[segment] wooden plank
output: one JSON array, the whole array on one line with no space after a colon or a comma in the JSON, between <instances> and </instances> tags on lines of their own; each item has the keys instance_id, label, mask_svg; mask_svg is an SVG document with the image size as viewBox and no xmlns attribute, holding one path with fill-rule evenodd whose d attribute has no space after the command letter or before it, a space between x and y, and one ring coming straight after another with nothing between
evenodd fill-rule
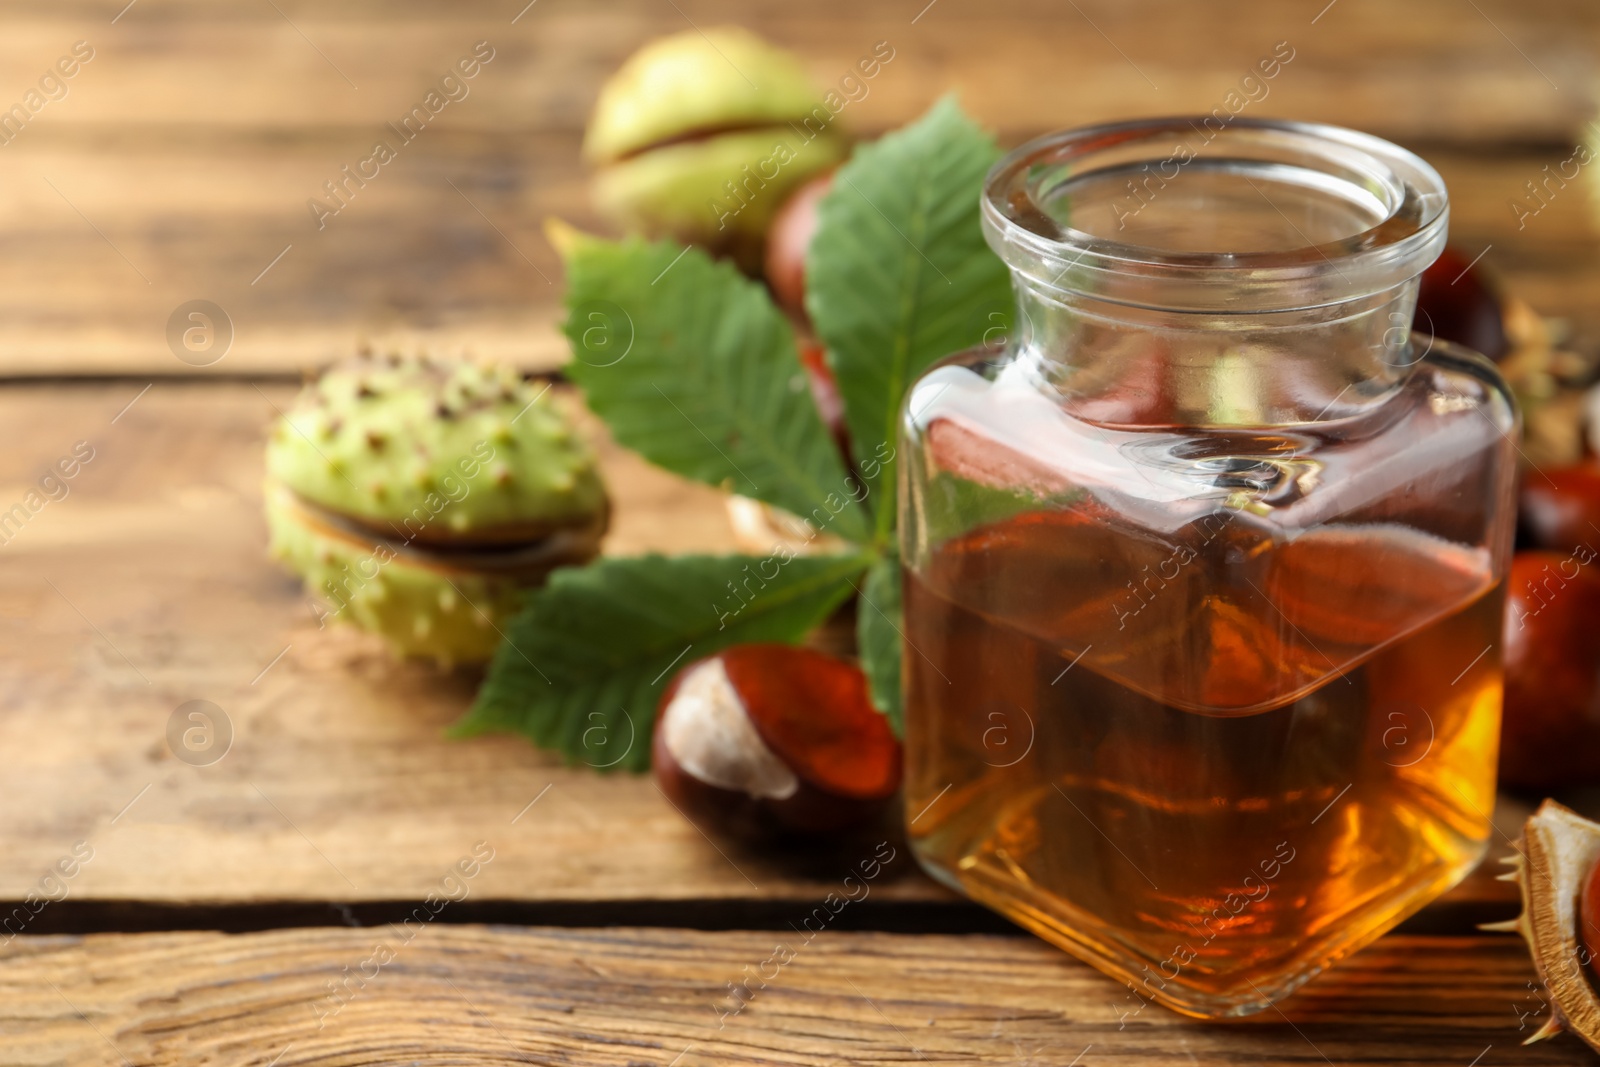
<instances>
[{"instance_id":1,"label":"wooden plank","mask_svg":"<svg viewBox=\"0 0 1600 1067\"><path fill-rule=\"evenodd\" d=\"M1156 16L1113 0L1083 0L1072 9L1044 0L997 0L981 4L916 0L869 6L834 0L804 5L708 0L667 5L641 0L596 5L526 5L505 0L455 4L444 18L434 5L357 2L218 7L200 0L136 6L113 24L100 3L11 3L0 68L14 71L16 95L76 40L89 40L98 51L65 100L47 106L37 124L109 126L185 124L273 129L380 124L408 108L474 41L489 40L498 54L452 120L495 131L581 127L600 81L640 44L658 35L734 21L802 51L819 81L835 84L880 39L895 47L896 58L852 111L869 126L900 124L952 88L986 119L1012 134L1139 114L1212 111L1280 40L1293 49L1293 61L1252 107L1410 137L1464 140L1567 140L1592 113L1600 15L1581 0L1482 0L1476 11L1449 0L1418 0L1399 11L1383 0L1284 5L1271 0L1173 5Z\"/></svg>"},{"instance_id":2,"label":"wooden plank","mask_svg":"<svg viewBox=\"0 0 1600 1067\"><path fill-rule=\"evenodd\" d=\"M540 230L545 217L560 216L595 229L574 133L497 135L432 129L319 232L304 203L370 136L360 132L206 136L132 129L98 139L52 130L0 150L0 295L0 375L282 373L337 357L360 339L475 351L532 368L553 368L568 355L556 328L563 281L559 262ZM1419 145L1444 173L1453 195L1455 242L1506 274L1543 313L1571 318L1589 343L1600 344L1600 226L1590 172L1555 194L1536 216L1519 218L1512 200L1535 206L1524 186L1570 155L1570 147L1490 153ZM225 308L236 330L231 351L213 367L200 371L172 354L165 329L174 308L197 297Z\"/></svg>"},{"instance_id":3,"label":"wooden plank","mask_svg":"<svg viewBox=\"0 0 1600 1067\"><path fill-rule=\"evenodd\" d=\"M372 136L365 131L317 138L208 138L192 134L145 139L135 131L87 145L48 135L0 151L0 181L9 189L0 216L0 315L10 315L0 335L0 374L121 373L194 374L197 368L174 355L168 336L169 317L185 302L207 298L222 307L233 325L232 348L214 364L214 373L290 373L346 354L360 340L472 352L543 368L565 360L565 343L557 333L560 265L541 233L543 219L554 214L591 224L573 135L525 137L510 151L498 136L448 136L442 130L387 169L320 232L305 204L356 153L370 151Z\"/></svg>"},{"instance_id":4,"label":"wooden plank","mask_svg":"<svg viewBox=\"0 0 1600 1067\"><path fill-rule=\"evenodd\" d=\"M0 901L20 901L78 840L94 849L65 902L46 912L31 931L140 924L259 926L287 913L298 922L332 921L336 915L289 905L414 900L475 840L491 840L499 856L477 899L544 906L496 913L518 918L605 914L606 904L649 905L679 921L714 925L781 918L768 904L818 900L862 842L848 839L820 852L774 854L710 844L664 803L648 780L561 766L517 737L446 741L441 733L467 707L475 676L392 662L373 639L341 627L321 631L297 583L265 558L260 496L262 429L293 394L287 385L163 382L0 388L0 421L13 445L0 451L0 512L22 499L47 467L85 440L95 451L63 499L49 503L0 548L0 811ZM732 549L719 494L665 475L610 444L602 456L616 505L610 553ZM213 767L191 767L174 759L163 738L173 709L194 698L219 704L233 726L233 748ZM1430 930L1461 931L1512 912L1513 888L1492 880L1492 865L1417 920ZM943 908L954 900L903 862L875 893L874 900ZM1503 854L1527 810L1506 805L1494 855ZM938 919L967 929L985 922L975 908ZM190 919L170 910L180 905L217 909ZM901 926L912 920L883 912L872 923Z\"/></svg>"},{"instance_id":5,"label":"wooden plank","mask_svg":"<svg viewBox=\"0 0 1600 1067\"><path fill-rule=\"evenodd\" d=\"M1288 5L1267 1L1181 5L1155 18L1110 0L1086 0L1069 11L1045 0L911 2L877 9L835 0L806 5L705 0L676 7L649 0L595 6L458 3L446 17L422 2L219 6L195 0L133 6L112 22L97 2L10 4L0 69L23 73L0 93L3 108L80 39L97 54L0 154L0 376L99 373L192 374L167 348L165 323L180 303L206 297L228 310L238 334L222 368L235 373L279 373L329 358L363 336L462 347L544 369L566 358L555 329L560 270L539 226L552 213L590 224L577 142L600 82L643 40L695 26L739 21L801 51L820 82L836 83L877 40L890 41L897 55L839 120L868 135L904 123L949 89L1009 144L1044 130L1141 114L1212 111L1279 39L1296 55L1246 112L1337 122L1456 152L1509 142L1541 145L1537 151L1454 167L1459 236L1528 271L1570 280L1550 288L1548 312L1594 323L1595 227L1581 191L1567 191L1526 230L1513 230L1508 202L1545 163L1565 159L1594 111L1600 51L1600 9L1582 0L1486 0L1464 14L1458 0L1418 0L1399 14L1384 0ZM322 230L305 206L480 38L497 52L470 88Z\"/></svg>"},{"instance_id":6,"label":"wooden plank","mask_svg":"<svg viewBox=\"0 0 1600 1067\"><path fill-rule=\"evenodd\" d=\"M87 841L96 855L72 884L73 899L178 902L401 899L420 896L473 840L489 839L501 850L492 895L503 899L602 900L812 899L832 866L794 857L723 854L663 802L649 780L564 767L515 736L448 742L441 732L466 709L475 675L393 663L374 639L344 628L320 630L298 583L265 559L260 497L262 430L291 389L159 383L142 396L137 383L74 390L10 389L0 396L0 420L20 443L0 456L0 496L9 508L74 441L90 441L95 455L60 501L49 503L0 550L0 749L10 754L0 781L1 899L20 899L76 840ZM617 503L612 552L726 550L732 544L717 493L675 481L608 445L605 464ZM215 702L233 724L233 749L216 765L196 768L175 761L163 738L173 709L193 698ZM883 893L929 897L929 887L909 878Z\"/></svg>"},{"instance_id":7,"label":"wooden plank","mask_svg":"<svg viewBox=\"0 0 1600 1067\"><path fill-rule=\"evenodd\" d=\"M1320 977L1277 1009L1228 1025L1204 1025L1139 1001L1128 989L1030 938L822 933L809 943L793 932L706 933L632 929L551 931L416 923L412 928L288 930L242 936L193 933L16 939L0 951L0 1031L4 1063L20 1065L268 1065L583 1063L592 1065L817 1064L935 1061L983 1064L1348 1064L1588 1064L1594 1054L1570 1034L1527 1049L1516 1047L1543 1019L1528 955L1516 938L1388 938ZM745 982L747 973L767 976L742 1011L719 1017L732 983Z\"/></svg>"}]
</instances>

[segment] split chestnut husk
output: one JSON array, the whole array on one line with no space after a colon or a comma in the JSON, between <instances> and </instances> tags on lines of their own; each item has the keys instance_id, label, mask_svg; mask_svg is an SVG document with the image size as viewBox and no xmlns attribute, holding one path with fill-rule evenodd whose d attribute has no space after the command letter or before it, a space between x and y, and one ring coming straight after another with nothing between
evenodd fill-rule
<instances>
[{"instance_id":1,"label":"split chestnut husk","mask_svg":"<svg viewBox=\"0 0 1600 1067\"><path fill-rule=\"evenodd\" d=\"M1568 1029L1600 1052L1600 995L1596 994L1591 958L1584 935L1581 898L1600 859L1600 827L1553 800L1547 800L1525 824L1521 852L1503 861L1515 869L1501 878L1519 883L1524 910L1515 920L1482 926L1485 930L1519 932L1528 943L1539 977L1551 995L1551 1017L1523 1044L1532 1044Z\"/></svg>"}]
</instances>

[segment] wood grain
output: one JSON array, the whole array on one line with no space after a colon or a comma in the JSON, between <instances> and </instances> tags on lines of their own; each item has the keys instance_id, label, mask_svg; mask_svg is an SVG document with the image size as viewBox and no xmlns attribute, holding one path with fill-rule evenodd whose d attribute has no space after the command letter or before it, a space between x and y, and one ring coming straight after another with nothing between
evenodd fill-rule
<instances>
[{"instance_id":1,"label":"wood grain","mask_svg":"<svg viewBox=\"0 0 1600 1067\"><path fill-rule=\"evenodd\" d=\"M112 24L119 6L96 0L10 3L0 63L14 72L17 93L76 39L90 40L98 52L67 100L46 110L38 121L83 127L186 124L252 128L358 126L392 119L478 39L491 41L497 55L457 120L488 130L577 129L586 121L599 82L641 44L655 36L736 22L801 51L818 81L833 84L881 39L897 53L858 110L865 128L900 124L948 89L960 92L982 118L1012 134L1135 114L1211 110L1281 39L1295 55L1266 98L1273 112L1364 127L1390 135L1470 142L1564 140L1593 114L1600 17L1584 0L1480 0L1477 9L1448 0L1418 0L1399 11L1383 0L1283 4L1267 0L1151 7L1093 0L1063 6L1050 0L901 0L875 5L825 0L801 6L772 1L688 0L673 5L637 0L592 5L496 0L456 3L445 13L435 4L287 0L275 5L221 6L196 0L137 5Z\"/></svg>"},{"instance_id":2,"label":"wood grain","mask_svg":"<svg viewBox=\"0 0 1600 1067\"><path fill-rule=\"evenodd\" d=\"M0 783L0 899L19 900L77 840L95 851L71 885L71 899L167 903L394 900L418 897L476 840L488 840L501 854L479 899L595 901L620 900L813 899L832 865L719 851L662 801L650 781L561 766L516 736L449 742L442 734L470 702L476 676L393 662L372 638L340 626L321 631L298 582L267 561L260 508L261 432L291 389L161 383L111 423L141 389L135 384L77 389L13 388L0 395L0 422L17 436L0 459L0 500L20 501L41 471L83 439L96 450L64 498L41 509L0 551L0 749L9 755ZM718 494L674 480L607 445L605 466L617 503L610 551L727 549L731 541ZM175 707L194 698L215 702L233 724L232 749L213 766L191 767L173 758L164 734ZM909 877L883 893L930 897L929 886Z\"/></svg>"},{"instance_id":3,"label":"wood grain","mask_svg":"<svg viewBox=\"0 0 1600 1067\"><path fill-rule=\"evenodd\" d=\"M1545 313L1570 318L1600 344L1600 243L1584 177L1520 230L1509 203L1546 164L1566 160L1594 111L1600 13L1580 0L1417 1L1398 15L1382 0L1287 5L1268 1L1139 9L1100 0L1065 7L1040 0L944 0L891 5L692 2L628 1L601 7L541 1L511 25L523 3L395 4L212 5L191 1L135 4L113 25L99 2L10 4L0 41L1 107L20 94L77 39L91 41L97 55L0 155L0 376L103 373L194 374L168 350L166 321L183 301L210 298L229 312L238 334L218 373L283 373L336 356L361 338L469 349L545 369L566 358L556 330L561 275L540 226L552 214L592 226L578 138L600 83L624 56L653 35L728 21L745 23L802 52L819 81L833 83L878 39L892 42L897 56L840 119L867 136L906 122L950 89L1009 145L1051 128L1158 113L1211 111L1278 39L1297 51L1252 113L1331 121L1384 133L1423 150L1443 168L1455 194L1455 240L1499 267ZM321 230L306 206L477 39L492 40L497 54L471 87Z\"/></svg>"},{"instance_id":4,"label":"wood grain","mask_svg":"<svg viewBox=\"0 0 1600 1067\"><path fill-rule=\"evenodd\" d=\"M207 923L237 928L279 921L339 922L324 902L372 904L377 918L420 896L477 840L488 840L500 855L474 899L512 905L482 916L552 922L648 914L701 925L781 924L787 902L812 903L830 888L831 872L868 847L850 839L810 854L766 854L711 844L665 804L649 780L564 767L515 736L450 742L442 734L470 702L475 676L392 662L375 640L340 626L321 631L297 582L265 559L260 500L262 429L293 394L289 386L161 382L0 388L0 420L13 442L0 452L0 512L23 498L43 470L84 440L95 450L63 499L47 504L0 549L0 826L0 901L20 901L79 840L94 850L62 903L44 911L29 931ZM608 552L730 550L731 540L719 495L657 471L610 444L602 460L617 504ZM232 749L212 767L178 762L164 740L168 719L180 704L196 698L220 705L234 729ZM905 860L873 898L962 912L875 914L871 923L903 926L918 921L983 927L983 916L922 877ZM1418 919L1427 929L1457 931L1513 912L1513 888L1492 880L1492 866ZM1508 804L1494 851L1503 854L1526 811Z\"/></svg>"},{"instance_id":5,"label":"wood grain","mask_svg":"<svg viewBox=\"0 0 1600 1067\"><path fill-rule=\"evenodd\" d=\"M803 854L741 850L703 838L643 780L560 765L516 737L446 741L476 678L393 662L365 635L319 627L296 582L263 558L261 429L293 392L276 378L345 354L358 340L474 351L539 369L559 365L560 268L539 227L552 214L593 227L577 145L598 85L639 43L666 32L737 21L799 50L820 82L834 82L879 39L897 56L844 119L865 136L902 124L950 89L1009 145L1051 128L1158 113L1209 111L1279 39L1297 54L1253 113L1336 122L1400 139L1437 163L1452 188L1454 239L1587 345L1600 344L1600 236L1589 173L1524 225L1511 203L1584 134L1600 91L1600 9L1587 0L1351 0L1143 6L1108 0L897 0L890 4L621 0L611 3L389 0L218 5L201 0L18 0L0 14L0 110L81 39L97 56L0 156L0 378L110 377L99 383L0 386L0 513L83 440L95 458L0 549L0 911L23 936L0 941L0 1064L646 1064L949 1061L1043 1064L1589 1063L1593 1056L1574 1039L1517 1048L1542 1017L1525 951L1511 938L1389 936L1266 1015L1228 1027L1183 1021L1031 938L850 932L863 929L990 929L1002 925L921 877L905 854L738 1015L717 1024L716 1005L878 840L874 831ZM608 552L726 550L732 545L718 494L666 476L602 441L617 510ZM494 63L345 210L319 231L305 204L478 39L494 45ZM226 359L202 370L177 361L165 338L172 309L197 297L221 303L238 331ZM227 756L207 768L178 762L164 740L172 710L193 698L216 702L235 732ZM1411 929L1455 933L1511 912L1513 892L1486 868L1415 920ZM394 922L461 887L458 865L485 851L464 896L406 941ZM383 942L397 955L346 998L327 998ZM1492 855L1507 851L1525 805L1503 799ZM615 923L768 928L766 933L582 927ZM53 936L50 931L168 927L196 932ZM227 935L199 930L369 923ZM488 927L478 920L567 924L570 929Z\"/></svg>"},{"instance_id":6,"label":"wood grain","mask_svg":"<svg viewBox=\"0 0 1600 1067\"><path fill-rule=\"evenodd\" d=\"M435 924L415 927L409 943L396 928L279 931L235 937L201 933L22 939L0 950L0 1064L85 1067L129 1063L159 1067L555 1063L613 1065L965 1063L982 1064L1395 1064L1588 1064L1594 1054L1570 1034L1528 1049L1517 1046L1542 1020L1526 952L1515 938L1389 938L1332 970L1272 1011L1229 1025L1201 1024L1139 1002L1126 988L1033 939L822 933L808 944L794 933L708 933L650 930L521 930ZM770 978L742 1011L720 1019L717 1010L746 969ZM364 965L381 945L394 954L383 966ZM768 964L780 943L793 954L786 966Z\"/></svg>"},{"instance_id":7,"label":"wood grain","mask_svg":"<svg viewBox=\"0 0 1600 1067\"><path fill-rule=\"evenodd\" d=\"M70 138L41 136L18 155L0 147L0 180L8 189L0 217L0 376L70 374L283 374L338 358L360 341L471 351L533 368L553 368L567 359L566 341L557 334L563 281L560 263L541 232L543 220L554 215L599 229L588 207L575 134L530 135L516 139L441 131L376 180L320 233L311 222L304 201L361 139L301 136L281 145L232 136L181 144L73 144ZM1441 169L1453 193L1453 241L1494 269L1541 312L1570 319L1586 345L1600 344L1600 220L1582 180L1561 191L1535 216L1519 220L1513 200L1535 206L1524 185L1571 154L1570 147L1482 154L1436 147L1423 152ZM215 366L198 370L174 357L167 340L167 319L178 305L200 297L222 305L236 329L231 351ZM104 167L106 151L117 152L116 167Z\"/></svg>"}]
</instances>

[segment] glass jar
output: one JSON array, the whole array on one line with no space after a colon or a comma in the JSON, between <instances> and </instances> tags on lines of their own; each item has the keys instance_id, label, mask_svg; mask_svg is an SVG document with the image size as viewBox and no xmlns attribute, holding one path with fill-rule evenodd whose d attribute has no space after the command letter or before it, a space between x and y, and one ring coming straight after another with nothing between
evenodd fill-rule
<instances>
[{"instance_id":1,"label":"glass jar","mask_svg":"<svg viewBox=\"0 0 1600 1067\"><path fill-rule=\"evenodd\" d=\"M901 524L904 567L907 814L915 855L933 875L1125 982L1128 1014L1153 1001L1200 1017L1258 1012L1447 890L1480 860L1490 832L1501 696L1502 586L1510 555L1518 416L1504 381L1482 356L1411 332L1420 273L1444 247L1448 210L1443 181L1423 160L1382 140L1338 128L1279 122L1176 119L1103 126L1045 137L1014 151L989 173L981 206L986 236L1012 270L1017 314L1007 342L946 358L912 385L902 417Z\"/></svg>"}]
</instances>

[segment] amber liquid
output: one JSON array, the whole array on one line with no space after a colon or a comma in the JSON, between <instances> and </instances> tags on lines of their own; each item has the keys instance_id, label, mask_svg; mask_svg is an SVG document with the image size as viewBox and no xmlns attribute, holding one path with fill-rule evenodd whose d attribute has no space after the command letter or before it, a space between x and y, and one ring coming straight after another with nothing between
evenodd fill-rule
<instances>
[{"instance_id":1,"label":"amber liquid","mask_svg":"<svg viewBox=\"0 0 1600 1067\"><path fill-rule=\"evenodd\" d=\"M905 579L908 811L914 846L924 865L968 894L1123 980L1127 1015L1154 1001L1199 1016L1257 1011L1389 928L1465 874L1481 857L1489 830L1501 692L1499 641L1503 597L1485 556L1397 525L1310 532L1285 545L1241 517L1199 522L1158 544L1105 516L1068 511L1026 513L949 539Z\"/></svg>"}]
</instances>

